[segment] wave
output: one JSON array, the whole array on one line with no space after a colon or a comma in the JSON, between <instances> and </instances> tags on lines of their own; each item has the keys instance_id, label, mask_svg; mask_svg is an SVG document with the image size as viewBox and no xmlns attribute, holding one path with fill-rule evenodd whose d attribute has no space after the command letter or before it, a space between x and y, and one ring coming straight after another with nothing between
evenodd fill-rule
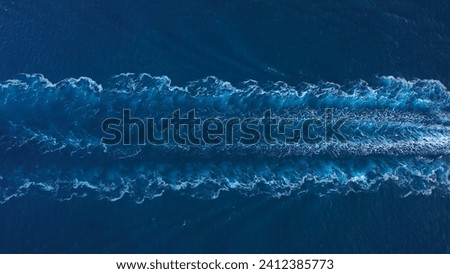
<instances>
[{"instance_id":1,"label":"wave","mask_svg":"<svg viewBox=\"0 0 450 274\"><path fill-rule=\"evenodd\" d=\"M65 79L54 84L41 74L24 74L14 79L0 83L0 155L0 203L32 193L44 192L60 200L89 196L115 201L127 195L137 202L160 196L169 190L199 198L214 199L223 191L235 190L245 195L269 195L274 197L304 193L322 195L363 191L375 191L387 183L396 186L402 196L414 194L429 195L434 191L450 194L450 93L443 84L436 80L407 80L390 76L377 78L371 83L361 80L341 85L324 81L316 84L304 83L294 86L281 82L260 83L251 80L235 85L214 77L193 81L184 86L172 85L168 76L156 77L145 74L120 74L101 84L87 77ZM121 117L123 109L131 109L134 117L169 117L174 110L188 111L194 109L200 117L215 117L225 119L235 117L259 117L269 108L276 118L291 117L301 120L310 117L320 117L328 107L333 109L335 120L345 117L346 121L340 129L348 141L313 144L259 143L252 145L179 145L173 142L160 146L134 144L107 146L100 141L102 137L101 122L108 117Z\"/></svg>"}]
</instances>

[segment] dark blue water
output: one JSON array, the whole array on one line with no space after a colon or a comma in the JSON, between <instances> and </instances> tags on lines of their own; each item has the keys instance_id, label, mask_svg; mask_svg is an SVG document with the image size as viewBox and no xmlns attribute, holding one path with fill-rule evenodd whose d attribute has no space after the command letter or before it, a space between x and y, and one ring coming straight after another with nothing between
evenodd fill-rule
<instances>
[{"instance_id":1,"label":"dark blue water","mask_svg":"<svg viewBox=\"0 0 450 274\"><path fill-rule=\"evenodd\" d=\"M177 1L124 3L120 1L0 1L0 202L0 252L65 253L88 252L245 253L446 253L450 251L450 152L450 92L446 89L450 84L450 4L445 1L242 1ZM185 110L194 108L218 117L257 116L268 108L279 114L318 113L329 107L340 110L339 115L352 118L343 128L350 142L320 146L273 146L185 148L170 145L163 148L133 146L105 148L100 142L102 118L118 115L123 108L131 108L138 117L163 116L178 108Z\"/></svg>"}]
</instances>

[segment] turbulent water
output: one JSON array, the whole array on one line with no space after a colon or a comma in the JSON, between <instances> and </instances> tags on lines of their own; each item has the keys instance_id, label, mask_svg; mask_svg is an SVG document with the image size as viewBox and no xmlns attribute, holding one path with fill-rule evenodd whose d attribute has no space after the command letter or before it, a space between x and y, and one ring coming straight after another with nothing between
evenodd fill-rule
<instances>
[{"instance_id":1,"label":"turbulent water","mask_svg":"<svg viewBox=\"0 0 450 274\"><path fill-rule=\"evenodd\" d=\"M26 75L1 83L0 100L1 135L0 144L1 153L9 160L0 163L0 202L37 192L45 192L59 200L67 200L88 195L113 201L128 195L139 204L146 198L160 197L168 188L193 197L210 199L218 197L221 191L236 190L245 195L265 194L276 197L308 192L320 195L377 190L381 184L392 184L399 187L398 195L422 194L428 195L435 191L446 194L450 192L450 92L437 80L408 80L391 77L379 77L370 84L361 80L342 86L328 82L290 86L283 82L261 84L250 80L237 85L212 77L194 81L185 86L174 86L168 77L155 77L145 74L123 74L112 77L110 81L100 85L88 77L70 78L52 84L43 75ZM275 117L319 117L327 107L333 109L334 119L347 118L339 130L346 138L346 142L325 142L309 144L303 142L270 144L262 142L251 145L181 145L171 142L161 146L136 144L108 146L100 141L104 135L101 129L102 120L111 117L122 117L122 109L130 109L135 117L170 117L171 111L196 109L199 118L214 117L223 119L235 117L260 117L264 111L270 109Z\"/></svg>"}]
</instances>

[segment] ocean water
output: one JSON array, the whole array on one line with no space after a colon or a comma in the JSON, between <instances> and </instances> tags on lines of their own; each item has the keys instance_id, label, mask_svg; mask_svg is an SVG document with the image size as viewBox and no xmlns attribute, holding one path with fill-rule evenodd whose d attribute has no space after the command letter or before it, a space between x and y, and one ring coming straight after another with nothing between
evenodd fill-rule
<instances>
[{"instance_id":1,"label":"ocean water","mask_svg":"<svg viewBox=\"0 0 450 274\"><path fill-rule=\"evenodd\" d=\"M450 4L444 1L285 1L163 1L57 1L0 1L0 253L358 253L448 253L450 249L450 32ZM176 109L186 112L195 108L202 118L260 117L269 108L276 117L318 117L331 107L336 119L347 118L341 129L348 141L316 144L268 144L260 142L251 146L181 146L171 143L164 146L136 145L104 146L101 122L108 117L120 117L124 108L131 109L135 117L166 117Z\"/></svg>"}]
</instances>

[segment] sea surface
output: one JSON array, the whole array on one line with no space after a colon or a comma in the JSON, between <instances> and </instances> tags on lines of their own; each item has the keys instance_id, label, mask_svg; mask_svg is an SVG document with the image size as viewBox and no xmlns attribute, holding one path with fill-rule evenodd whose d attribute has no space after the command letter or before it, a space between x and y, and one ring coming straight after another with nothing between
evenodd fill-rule
<instances>
[{"instance_id":1,"label":"sea surface","mask_svg":"<svg viewBox=\"0 0 450 274\"><path fill-rule=\"evenodd\" d=\"M450 253L450 47L450 3L446 1L246 1L66 1L0 1L0 253ZM340 129L347 141L315 144L258 143L251 145L178 145L172 142L162 146L132 144L107 146L102 141L102 120L111 117L121 117L123 109L130 109L136 118L169 117L177 108L184 114L195 108L200 118L262 117L263 112L270 109L275 117L323 117L326 109L332 109L335 120L347 119Z\"/></svg>"}]
</instances>

